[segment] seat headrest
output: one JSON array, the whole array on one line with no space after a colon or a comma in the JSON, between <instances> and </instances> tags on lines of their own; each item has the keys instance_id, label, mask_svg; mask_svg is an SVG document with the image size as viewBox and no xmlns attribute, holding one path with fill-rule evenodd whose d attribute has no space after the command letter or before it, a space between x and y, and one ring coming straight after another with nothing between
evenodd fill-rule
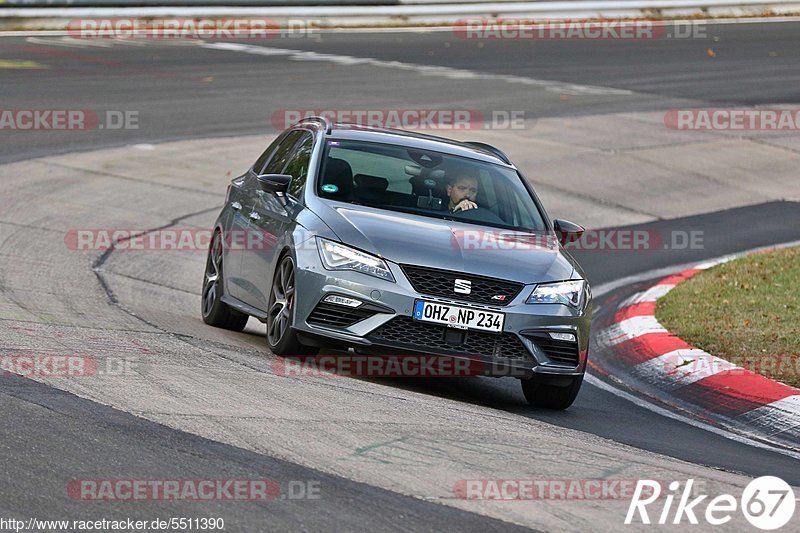
<instances>
[{"instance_id":1,"label":"seat headrest","mask_svg":"<svg viewBox=\"0 0 800 533\"><path fill-rule=\"evenodd\" d=\"M352 169L349 163L345 160L334 158L330 158L326 161L324 174L321 183L322 185L331 184L338 187L338 191L330 193L325 193L327 197L338 198L349 198L354 190Z\"/></svg>"},{"instance_id":2,"label":"seat headrest","mask_svg":"<svg viewBox=\"0 0 800 533\"><path fill-rule=\"evenodd\" d=\"M355 183L359 188L368 189L375 191L385 191L388 187L388 181L386 178L362 174L357 174L354 178Z\"/></svg>"}]
</instances>

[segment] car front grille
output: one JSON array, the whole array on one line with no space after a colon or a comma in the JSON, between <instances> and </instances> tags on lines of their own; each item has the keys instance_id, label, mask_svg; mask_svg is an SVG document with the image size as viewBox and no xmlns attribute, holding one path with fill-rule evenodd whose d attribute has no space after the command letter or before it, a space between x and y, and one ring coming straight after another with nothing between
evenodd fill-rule
<instances>
[{"instance_id":1,"label":"car front grille","mask_svg":"<svg viewBox=\"0 0 800 533\"><path fill-rule=\"evenodd\" d=\"M536 344L552 362L572 367L579 365L579 350L577 342L561 341L552 339L546 332L539 333L523 333L524 336Z\"/></svg>"},{"instance_id":2,"label":"car front grille","mask_svg":"<svg viewBox=\"0 0 800 533\"><path fill-rule=\"evenodd\" d=\"M375 315L377 311L368 309L354 308L324 302L320 302L308 316L307 321L310 324L319 326L340 327L348 327L360 321Z\"/></svg>"},{"instance_id":3,"label":"car front grille","mask_svg":"<svg viewBox=\"0 0 800 533\"><path fill-rule=\"evenodd\" d=\"M500 358L515 359L519 360L528 359L532 361L532 357L518 337L510 333L496 334L478 331L466 331L464 342L460 344L453 344L444 339L448 329L451 333L458 331L439 325L426 323L414 320L410 317L398 316L374 330L367 337L370 341L380 344L387 344L400 348L416 351L430 351L435 353L469 355L495 359Z\"/></svg>"},{"instance_id":4,"label":"car front grille","mask_svg":"<svg viewBox=\"0 0 800 533\"><path fill-rule=\"evenodd\" d=\"M524 286L524 284L516 282L452 271L409 265L400 265L403 271L416 291L424 295L429 295L499 306L507 305L517 296ZM471 285L469 294L455 292L456 279L469 281Z\"/></svg>"}]
</instances>

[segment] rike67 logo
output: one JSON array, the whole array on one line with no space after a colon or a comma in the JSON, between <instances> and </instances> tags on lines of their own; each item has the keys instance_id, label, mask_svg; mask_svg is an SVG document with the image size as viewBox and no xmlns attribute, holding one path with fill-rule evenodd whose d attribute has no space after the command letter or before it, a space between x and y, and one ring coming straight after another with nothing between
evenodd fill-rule
<instances>
[{"instance_id":1,"label":"rike67 logo","mask_svg":"<svg viewBox=\"0 0 800 533\"><path fill-rule=\"evenodd\" d=\"M707 494L693 495L693 479L686 480L682 488L679 481L669 482L667 494L662 494L661 483L653 480L638 480L624 523L628 525L634 523L665 525L670 524L676 525L688 523L694 525L699 524L698 516L704 518L706 523L713 525L722 525L731 521L739 511L751 525L762 530L776 530L786 525L792 520L796 504L795 495L790 485L778 477L764 476L753 480L745 487L739 500L729 494L719 495L709 500ZM699 511L705 505L704 512Z\"/></svg>"}]
</instances>

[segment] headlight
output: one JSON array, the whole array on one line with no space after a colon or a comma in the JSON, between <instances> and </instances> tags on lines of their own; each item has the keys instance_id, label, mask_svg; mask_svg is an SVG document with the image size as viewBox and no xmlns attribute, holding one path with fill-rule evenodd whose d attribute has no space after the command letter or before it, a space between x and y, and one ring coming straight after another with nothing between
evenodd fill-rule
<instances>
[{"instance_id":1,"label":"headlight","mask_svg":"<svg viewBox=\"0 0 800 533\"><path fill-rule=\"evenodd\" d=\"M360 251L336 242L321 238L317 238L317 244L323 264L327 270L352 270L356 271L390 281L396 282L385 261L375 256Z\"/></svg>"},{"instance_id":2,"label":"headlight","mask_svg":"<svg viewBox=\"0 0 800 533\"><path fill-rule=\"evenodd\" d=\"M568 281L538 285L525 302L529 304L548 304L550 303L566 305L578 309L582 308L585 303L586 295L586 282L583 280Z\"/></svg>"}]
</instances>

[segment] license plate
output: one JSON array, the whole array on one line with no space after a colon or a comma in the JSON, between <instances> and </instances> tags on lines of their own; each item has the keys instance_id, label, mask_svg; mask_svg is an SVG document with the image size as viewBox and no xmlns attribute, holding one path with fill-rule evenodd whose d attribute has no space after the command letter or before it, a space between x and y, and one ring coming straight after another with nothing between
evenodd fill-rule
<instances>
[{"instance_id":1,"label":"license plate","mask_svg":"<svg viewBox=\"0 0 800 533\"><path fill-rule=\"evenodd\" d=\"M413 319L422 321L443 324L459 329L471 329L496 332L502 332L504 320L504 314L484 310L416 300L414 310Z\"/></svg>"}]
</instances>

